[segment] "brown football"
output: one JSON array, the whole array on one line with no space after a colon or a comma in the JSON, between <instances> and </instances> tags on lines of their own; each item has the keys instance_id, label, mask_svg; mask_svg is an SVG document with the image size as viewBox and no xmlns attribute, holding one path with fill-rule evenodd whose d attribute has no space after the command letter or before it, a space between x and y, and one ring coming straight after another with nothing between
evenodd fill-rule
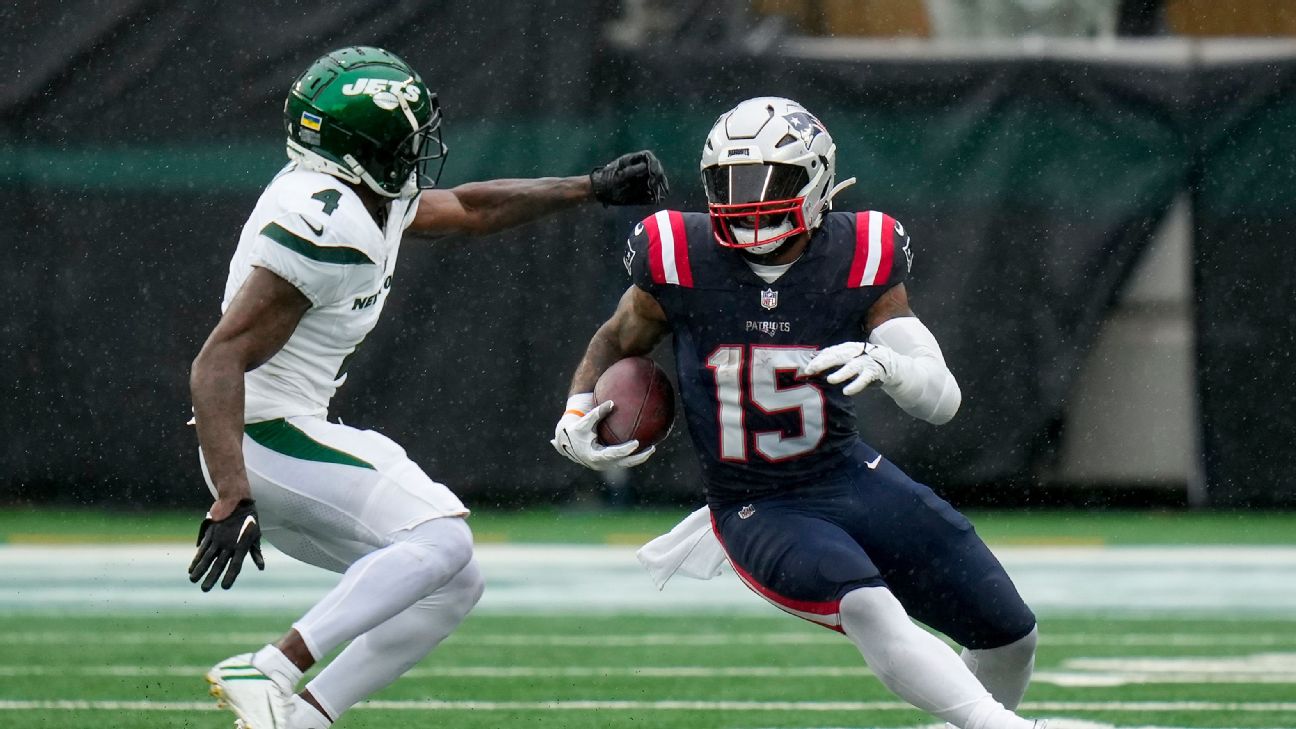
<instances>
[{"instance_id":1,"label":"brown football","mask_svg":"<svg viewBox=\"0 0 1296 729\"><path fill-rule=\"evenodd\" d=\"M606 370L595 383L594 394L597 404L611 399L615 404L614 409L598 423L597 436L603 445L614 445L637 439L639 444L638 452L658 443L670 433L674 421L675 401L673 387L664 370L650 358L638 356L619 360Z\"/></svg>"}]
</instances>

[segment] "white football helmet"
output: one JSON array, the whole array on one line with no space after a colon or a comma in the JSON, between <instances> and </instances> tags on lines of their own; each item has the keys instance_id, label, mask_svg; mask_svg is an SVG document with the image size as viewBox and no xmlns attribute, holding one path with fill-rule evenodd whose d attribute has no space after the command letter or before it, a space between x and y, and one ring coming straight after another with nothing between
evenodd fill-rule
<instances>
[{"instance_id":1,"label":"white football helmet","mask_svg":"<svg viewBox=\"0 0 1296 729\"><path fill-rule=\"evenodd\" d=\"M793 236L819 226L835 194L854 182L854 177L834 187L835 169L835 145L824 125L798 102L781 97L759 97L744 101L717 119L706 140L700 166L715 238L720 245L760 254L771 253Z\"/></svg>"}]
</instances>

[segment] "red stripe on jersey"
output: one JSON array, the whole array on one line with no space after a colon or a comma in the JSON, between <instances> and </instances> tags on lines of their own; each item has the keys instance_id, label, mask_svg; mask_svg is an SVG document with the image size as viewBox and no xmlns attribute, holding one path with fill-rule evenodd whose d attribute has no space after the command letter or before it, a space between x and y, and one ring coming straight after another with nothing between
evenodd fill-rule
<instances>
[{"instance_id":1,"label":"red stripe on jersey","mask_svg":"<svg viewBox=\"0 0 1296 729\"><path fill-rule=\"evenodd\" d=\"M656 216L648 216L643 222L649 238L647 256L652 279L655 284L662 284L666 283L660 232Z\"/></svg>"},{"instance_id":2,"label":"red stripe on jersey","mask_svg":"<svg viewBox=\"0 0 1296 729\"><path fill-rule=\"evenodd\" d=\"M688 244L682 211L669 211L669 217L674 247L674 260L680 285L692 288L693 282L689 260Z\"/></svg>"},{"instance_id":3,"label":"red stripe on jersey","mask_svg":"<svg viewBox=\"0 0 1296 729\"><path fill-rule=\"evenodd\" d=\"M894 249L895 220L887 215L882 213L881 218L882 229L880 238L881 246L881 256L877 272L875 277L874 284L880 286L885 285L889 279L892 268Z\"/></svg>"},{"instance_id":4,"label":"red stripe on jersey","mask_svg":"<svg viewBox=\"0 0 1296 729\"><path fill-rule=\"evenodd\" d=\"M864 285L862 281L868 256L868 225L870 217L867 212L862 213L856 212L855 217L855 252L848 278L847 286L852 288Z\"/></svg>"}]
</instances>

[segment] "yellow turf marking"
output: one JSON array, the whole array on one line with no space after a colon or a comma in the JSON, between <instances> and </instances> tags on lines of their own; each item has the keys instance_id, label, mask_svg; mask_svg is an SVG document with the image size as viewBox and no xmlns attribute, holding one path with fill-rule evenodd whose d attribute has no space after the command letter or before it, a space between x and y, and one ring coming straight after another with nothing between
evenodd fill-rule
<instances>
[{"instance_id":1,"label":"yellow turf marking","mask_svg":"<svg viewBox=\"0 0 1296 729\"><path fill-rule=\"evenodd\" d=\"M509 542L507 534L503 532L489 531L480 531L473 529L473 538L475 543L487 543L500 544Z\"/></svg>"},{"instance_id":2,"label":"yellow turf marking","mask_svg":"<svg viewBox=\"0 0 1296 729\"><path fill-rule=\"evenodd\" d=\"M638 546L644 544L659 535L633 532L626 532L624 533L608 533L605 537L604 544L615 546Z\"/></svg>"}]
</instances>

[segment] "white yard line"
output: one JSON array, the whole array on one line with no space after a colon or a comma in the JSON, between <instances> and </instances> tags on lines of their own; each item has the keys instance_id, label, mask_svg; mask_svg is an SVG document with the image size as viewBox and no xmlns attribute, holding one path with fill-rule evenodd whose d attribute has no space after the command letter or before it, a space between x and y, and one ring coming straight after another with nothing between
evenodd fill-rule
<instances>
[{"instance_id":1,"label":"white yard line","mask_svg":"<svg viewBox=\"0 0 1296 729\"><path fill-rule=\"evenodd\" d=\"M844 639L836 633L816 632L707 633L546 635L491 634L485 635L454 634L446 641L452 645L522 647L529 646L584 647L718 646L759 644L768 645L840 645ZM215 633L159 632L91 632L75 631L0 632L0 644L31 645L82 643L88 645L138 645L182 643L212 645L262 644L279 636L280 631ZM1296 648L1296 634L1192 634L1170 633L1146 635L1079 633L1053 633L1045 629L1040 642L1045 645L1077 645L1089 647L1141 647L1164 648L1187 647Z\"/></svg>"},{"instance_id":2,"label":"white yard line","mask_svg":"<svg viewBox=\"0 0 1296 729\"><path fill-rule=\"evenodd\" d=\"M432 666L415 668L403 675L404 679L451 678L498 679L537 678L701 678L712 679L735 678L843 678L873 680L875 675L863 664L850 666L573 666ZM1032 683L1074 687L1108 687L1128 685L1285 684L1296 684L1296 671L1289 668L1265 671L1263 659L1248 664L1244 658L1213 665L1208 659L1185 659L1187 665L1177 668L1137 668L1140 660L1115 661L1107 668L1083 666L1087 658L1064 662L1063 670L1036 671ZM123 677L199 677L207 671L207 666L180 666L96 665L62 666L0 665L0 677L76 676Z\"/></svg>"},{"instance_id":3,"label":"white yard line","mask_svg":"<svg viewBox=\"0 0 1296 729\"><path fill-rule=\"evenodd\" d=\"M495 701L379 700L363 702L354 708L360 710L435 711L460 710L485 711L656 711L836 712L913 710L911 704L895 701L841 702L806 701L802 702L712 701L665 700L661 701L605 700ZM1051 702L1025 702L1021 708L1024 712L1074 712L1115 711L1143 712L1220 711L1255 713L1296 712L1296 702L1140 701L1112 701L1106 702L1055 701ZM213 702L187 702L55 700L0 700L0 711L196 711L217 710Z\"/></svg>"},{"instance_id":4,"label":"white yard line","mask_svg":"<svg viewBox=\"0 0 1296 729\"><path fill-rule=\"evenodd\" d=\"M1051 612L1102 611L1135 615L1151 612L1182 614L1296 615L1296 547L1011 547L995 549L1030 605L1046 617ZM236 590L201 594L183 574L193 549L191 544L152 545L0 546L0 611L156 612L177 609L210 612L306 609L336 582L337 576L298 563L273 550L266 550L267 572L245 572ZM476 550L488 583L480 612L660 612L772 614L774 610L727 574L708 582L676 577L659 593L636 561L633 547L487 544Z\"/></svg>"},{"instance_id":5,"label":"white yard line","mask_svg":"<svg viewBox=\"0 0 1296 729\"><path fill-rule=\"evenodd\" d=\"M509 634L467 636L455 633L446 640L453 645L519 647L532 646L583 647L719 646L760 644L769 645L840 645L844 639L838 634L825 631L810 633L680 633L631 635L609 634L567 635L525 635ZM230 645L264 643L277 637L283 631L219 633L168 633L130 632L96 633L73 631L40 631L36 632L0 632L0 643L32 645L82 643L89 645L139 645L172 643Z\"/></svg>"}]
</instances>

